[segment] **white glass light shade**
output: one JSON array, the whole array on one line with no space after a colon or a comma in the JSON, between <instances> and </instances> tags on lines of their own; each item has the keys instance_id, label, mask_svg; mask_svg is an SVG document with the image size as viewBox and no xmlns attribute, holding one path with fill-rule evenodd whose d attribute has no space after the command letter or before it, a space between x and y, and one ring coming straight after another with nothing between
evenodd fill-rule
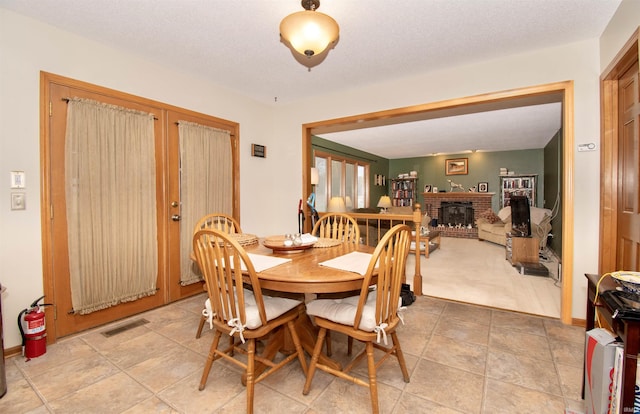
<instances>
[{"instance_id":1,"label":"white glass light shade","mask_svg":"<svg viewBox=\"0 0 640 414\"><path fill-rule=\"evenodd\" d=\"M306 10L287 15L280 23L280 36L287 42L300 54L309 57L322 53L330 44L336 41L339 35L339 27L336 21L328 15L316 11Z\"/></svg>"},{"instance_id":2,"label":"white glass light shade","mask_svg":"<svg viewBox=\"0 0 640 414\"><path fill-rule=\"evenodd\" d=\"M352 200L350 196L346 196L345 199L345 204L347 209L349 210L353 209L353 204Z\"/></svg>"},{"instance_id":3,"label":"white glass light shade","mask_svg":"<svg viewBox=\"0 0 640 414\"><path fill-rule=\"evenodd\" d=\"M377 207L386 209L392 207L391 201L389 196L381 196L378 202Z\"/></svg>"},{"instance_id":4,"label":"white glass light shade","mask_svg":"<svg viewBox=\"0 0 640 414\"><path fill-rule=\"evenodd\" d=\"M327 210L328 212L332 212L341 213L346 212L346 209L344 199L341 197L332 197L329 202L329 204Z\"/></svg>"},{"instance_id":5,"label":"white glass light shade","mask_svg":"<svg viewBox=\"0 0 640 414\"><path fill-rule=\"evenodd\" d=\"M314 167L311 168L310 177L311 185L317 185L319 182L319 176L318 169Z\"/></svg>"}]
</instances>

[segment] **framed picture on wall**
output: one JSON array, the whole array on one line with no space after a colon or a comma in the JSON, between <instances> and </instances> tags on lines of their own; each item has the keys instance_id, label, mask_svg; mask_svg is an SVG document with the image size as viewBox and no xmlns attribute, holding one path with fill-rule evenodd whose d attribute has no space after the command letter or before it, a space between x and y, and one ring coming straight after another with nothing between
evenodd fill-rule
<instances>
[{"instance_id":1,"label":"framed picture on wall","mask_svg":"<svg viewBox=\"0 0 640 414\"><path fill-rule=\"evenodd\" d=\"M424 186L424 193L428 193L432 192L432 185L428 184Z\"/></svg>"},{"instance_id":2,"label":"framed picture on wall","mask_svg":"<svg viewBox=\"0 0 640 414\"><path fill-rule=\"evenodd\" d=\"M445 166L445 175L468 175L468 158L458 158L456 159L447 159Z\"/></svg>"},{"instance_id":3,"label":"framed picture on wall","mask_svg":"<svg viewBox=\"0 0 640 414\"><path fill-rule=\"evenodd\" d=\"M479 182L478 185L478 192L484 193L488 192L488 182Z\"/></svg>"}]
</instances>

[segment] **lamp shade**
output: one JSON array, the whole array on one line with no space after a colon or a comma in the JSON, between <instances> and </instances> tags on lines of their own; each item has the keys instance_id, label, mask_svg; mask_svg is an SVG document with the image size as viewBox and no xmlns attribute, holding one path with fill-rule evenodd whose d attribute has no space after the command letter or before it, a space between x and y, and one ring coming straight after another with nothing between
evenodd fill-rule
<instances>
[{"instance_id":1,"label":"lamp shade","mask_svg":"<svg viewBox=\"0 0 640 414\"><path fill-rule=\"evenodd\" d=\"M389 196L381 196L378 202L377 207L386 209L392 207L391 201Z\"/></svg>"},{"instance_id":2,"label":"lamp shade","mask_svg":"<svg viewBox=\"0 0 640 414\"><path fill-rule=\"evenodd\" d=\"M312 167L310 173L310 177L311 185L317 185L319 182L319 176L318 169L314 167Z\"/></svg>"},{"instance_id":3,"label":"lamp shade","mask_svg":"<svg viewBox=\"0 0 640 414\"><path fill-rule=\"evenodd\" d=\"M339 27L336 21L328 15L312 10L304 10L287 16L280 22L280 36L296 51L302 55L309 57L322 53L330 44L335 42L339 35Z\"/></svg>"},{"instance_id":4,"label":"lamp shade","mask_svg":"<svg viewBox=\"0 0 640 414\"><path fill-rule=\"evenodd\" d=\"M342 197L332 197L329 202L329 204L327 210L329 212L334 212L341 213L346 212L346 208L344 200Z\"/></svg>"}]
</instances>

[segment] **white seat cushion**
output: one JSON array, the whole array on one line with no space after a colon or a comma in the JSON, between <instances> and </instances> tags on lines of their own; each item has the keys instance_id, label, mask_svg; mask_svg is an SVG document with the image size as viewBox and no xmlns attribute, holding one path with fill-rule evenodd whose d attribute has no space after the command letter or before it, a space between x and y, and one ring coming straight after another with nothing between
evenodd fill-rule
<instances>
[{"instance_id":1,"label":"white seat cushion","mask_svg":"<svg viewBox=\"0 0 640 414\"><path fill-rule=\"evenodd\" d=\"M267 320L271 320L276 318L299 305L302 302L297 300L285 298L267 296L263 295L263 301ZM246 329L254 329L262 326L253 291L244 289L246 317Z\"/></svg>"},{"instance_id":2,"label":"white seat cushion","mask_svg":"<svg viewBox=\"0 0 640 414\"><path fill-rule=\"evenodd\" d=\"M353 326L360 295L339 299L319 299L309 302L306 306L308 315L317 316L338 323L349 326ZM371 291L368 295L367 301L364 308L360 325L358 328L363 331L372 332L376 326L375 317L376 295L377 291Z\"/></svg>"}]
</instances>

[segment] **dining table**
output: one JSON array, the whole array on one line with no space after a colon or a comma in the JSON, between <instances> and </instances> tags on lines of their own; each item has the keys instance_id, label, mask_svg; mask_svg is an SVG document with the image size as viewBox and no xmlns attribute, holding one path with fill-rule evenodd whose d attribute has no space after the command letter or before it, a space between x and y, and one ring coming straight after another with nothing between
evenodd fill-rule
<instances>
[{"instance_id":1,"label":"dining table","mask_svg":"<svg viewBox=\"0 0 640 414\"><path fill-rule=\"evenodd\" d=\"M265 246L264 239L260 239L258 243L244 247L249 254L253 261L257 256L274 257L285 259L282 263L257 272L261 288L265 294L280 294L300 298L304 297L309 298L309 294L337 294L361 290L364 279L364 275L355 271L343 270L325 265L329 261L362 253L370 255L374 251L374 247L361 244L332 242L327 243L328 239L321 239L313 245L291 250L275 249ZM317 329L307 314L303 310L295 323L295 328L303 348L308 354L312 355L317 335ZM292 340L287 334L273 336L267 340L262 356L266 358L273 359L278 352L289 353L295 350ZM322 362L336 369L340 370L342 365L325 354L321 354L320 358ZM361 260L367 256L362 255Z\"/></svg>"}]
</instances>

